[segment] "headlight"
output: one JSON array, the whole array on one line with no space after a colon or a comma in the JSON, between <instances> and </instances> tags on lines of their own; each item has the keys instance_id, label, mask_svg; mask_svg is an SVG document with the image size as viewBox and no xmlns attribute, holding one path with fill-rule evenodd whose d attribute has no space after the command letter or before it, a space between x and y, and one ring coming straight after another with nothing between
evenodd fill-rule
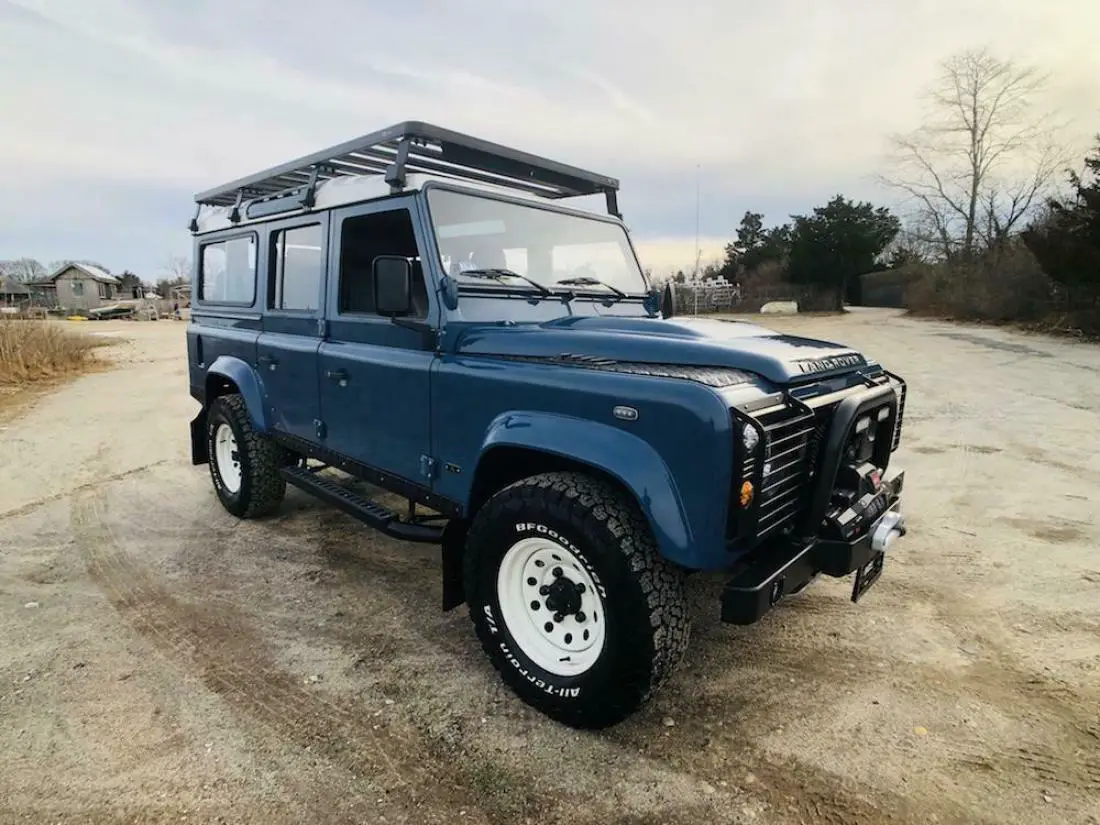
<instances>
[{"instance_id":1,"label":"headlight","mask_svg":"<svg viewBox=\"0 0 1100 825\"><path fill-rule=\"evenodd\" d=\"M744 448L748 452L752 452L759 442L759 435L756 429L749 424L744 424L742 431L742 440Z\"/></svg>"}]
</instances>

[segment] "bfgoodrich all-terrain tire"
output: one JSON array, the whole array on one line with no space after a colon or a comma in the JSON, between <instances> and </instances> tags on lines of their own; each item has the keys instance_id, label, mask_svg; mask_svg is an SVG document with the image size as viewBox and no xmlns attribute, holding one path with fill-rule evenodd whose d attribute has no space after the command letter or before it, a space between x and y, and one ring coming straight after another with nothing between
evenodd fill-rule
<instances>
[{"instance_id":1,"label":"bfgoodrich all-terrain tire","mask_svg":"<svg viewBox=\"0 0 1100 825\"><path fill-rule=\"evenodd\" d=\"M280 506L285 494L285 482L278 469L287 462L287 453L268 438L254 430L244 399L240 394L227 394L215 399L209 408L207 430L209 463L212 482L219 499L227 511L241 518L252 518L273 513Z\"/></svg>"},{"instance_id":2,"label":"bfgoodrich all-terrain tire","mask_svg":"<svg viewBox=\"0 0 1100 825\"><path fill-rule=\"evenodd\" d=\"M529 477L500 490L478 512L469 532L464 564L465 590L472 619L486 653L504 680L524 701L557 721L578 728L603 728L621 721L640 707L675 669L688 643L689 624L679 571L659 556L648 525L633 501L604 481L576 472L554 472Z\"/></svg>"}]
</instances>

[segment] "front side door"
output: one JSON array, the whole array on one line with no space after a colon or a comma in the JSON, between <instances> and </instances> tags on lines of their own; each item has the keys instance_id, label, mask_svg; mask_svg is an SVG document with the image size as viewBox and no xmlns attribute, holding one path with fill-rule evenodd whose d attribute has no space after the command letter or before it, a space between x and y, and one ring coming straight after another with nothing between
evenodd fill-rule
<instances>
[{"instance_id":1,"label":"front side door","mask_svg":"<svg viewBox=\"0 0 1100 825\"><path fill-rule=\"evenodd\" d=\"M370 468L426 487L431 486L422 457L430 456L429 373L434 357L434 336L429 325L432 309L423 263L423 249L414 226L419 225L418 205L412 196L349 207L331 212L329 267L331 287L326 297L328 333L320 348L320 393L325 447ZM413 308L401 325L375 313L372 264L376 257L396 255L411 260L413 279Z\"/></svg>"},{"instance_id":2,"label":"front side door","mask_svg":"<svg viewBox=\"0 0 1100 825\"><path fill-rule=\"evenodd\" d=\"M262 380L269 423L273 430L313 442L317 442L320 411L318 376L318 352L321 340L329 216L323 213L272 224L262 235L264 254L260 255L266 283L263 329L257 343L257 367Z\"/></svg>"}]
</instances>

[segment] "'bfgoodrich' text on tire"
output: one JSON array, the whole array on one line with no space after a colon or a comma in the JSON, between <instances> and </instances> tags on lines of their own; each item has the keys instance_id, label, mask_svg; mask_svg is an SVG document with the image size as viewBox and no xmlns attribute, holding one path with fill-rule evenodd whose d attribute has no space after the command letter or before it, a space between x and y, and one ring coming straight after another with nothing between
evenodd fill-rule
<instances>
[{"instance_id":1,"label":"'bfgoodrich' text on tire","mask_svg":"<svg viewBox=\"0 0 1100 825\"><path fill-rule=\"evenodd\" d=\"M640 708L677 668L689 640L689 622L679 571L659 555L648 524L633 500L605 481L579 472L552 472L529 477L500 490L477 512L468 535L464 563L464 582L470 614L482 646L505 682L522 700L553 719L572 727L596 729L616 724ZM576 659L561 640L568 630L583 627L599 635L600 649L581 652ZM547 659L530 641L540 635L540 622L545 622L543 635L564 650L559 662ZM530 605L527 624L506 606L513 602L504 590L525 587L523 609ZM527 567L516 567L511 557L529 547ZM586 609L603 616L578 616L583 601ZM598 592L595 600L583 583L594 584ZM521 580L513 586L508 575L513 569Z\"/></svg>"}]
</instances>

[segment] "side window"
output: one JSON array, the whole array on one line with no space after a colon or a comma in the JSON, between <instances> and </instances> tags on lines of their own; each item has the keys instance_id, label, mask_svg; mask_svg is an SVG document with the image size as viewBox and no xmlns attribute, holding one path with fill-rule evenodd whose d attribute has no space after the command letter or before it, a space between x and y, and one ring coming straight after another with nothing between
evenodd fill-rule
<instances>
[{"instance_id":1,"label":"side window","mask_svg":"<svg viewBox=\"0 0 1100 825\"><path fill-rule=\"evenodd\" d=\"M340 235L341 239L338 310L340 314L375 314L373 274L373 261L379 256L402 256L410 259L412 270L412 310L409 317L426 318L428 311L427 289L410 213L404 208L347 218L342 222Z\"/></svg>"},{"instance_id":2,"label":"side window","mask_svg":"<svg viewBox=\"0 0 1100 825\"><path fill-rule=\"evenodd\" d=\"M199 296L200 300L213 303L252 304L255 296L256 274L256 237L251 235L203 245L201 250Z\"/></svg>"},{"instance_id":3,"label":"side window","mask_svg":"<svg viewBox=\"0 0 1100 825\"><path fill-rule=\"evenodd\" d=\"M84 282L80 280L74 280L72 283L72 292L74 296L84 296Z\"/></svg>"},{"instance_id":4,"label":"side window","mask_svg":"<svg viewBox=\"0 0 1100 825\"><path fill-rule=\"evenodd\" d=\"M269 278L268 307L275 309L310 311L318 308L323 266L323 233L320 223L277 231L272 234Z\"/></svg>"}]
</instances>

